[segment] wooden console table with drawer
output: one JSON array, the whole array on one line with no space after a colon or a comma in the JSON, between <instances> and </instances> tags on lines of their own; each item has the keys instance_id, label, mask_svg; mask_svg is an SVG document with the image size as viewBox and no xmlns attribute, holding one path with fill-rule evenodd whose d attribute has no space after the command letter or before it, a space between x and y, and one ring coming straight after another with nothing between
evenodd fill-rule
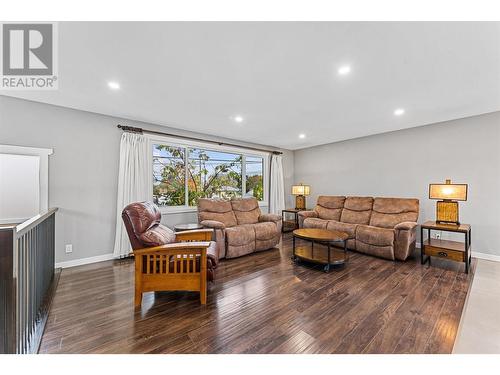
<instances>
[{"instance_id":1,"label":"wooden console table with drawer","mask_svg":"<svg viewBox=\"0 0 500 375\"><path fill-rule=\"evenodd\" d=\"M428 261L430 265L431 260L431 256L434 256L442 258L465 263L465 272L468 274L471 262L471 226L468 224L451 225L447 224L439 224L434 221L427 221L421 225L421 264L424 264ZM431 233L433 231L442 231L460 233L465 234L465 241L463 242L439 239L432 238ZM427 230L427 239L424 240L424 230Z\"/></svg>"},{"instance_id":2,"label":"wooden console table with drawer","mask_svg":"<svg viewBox=\"0 0 500 375\"><path fill-rule=\"evenodd\" d=\"M304 208L306 209L287 208L289 209L283 209L282 212L282 233L292 232L294 230L299 228L299 221L298 214L299 212L308 210L310 209ZM293 214L294 218L293 220L286 220L286 213L288 213Z\"/></svg>"}]
</instances>

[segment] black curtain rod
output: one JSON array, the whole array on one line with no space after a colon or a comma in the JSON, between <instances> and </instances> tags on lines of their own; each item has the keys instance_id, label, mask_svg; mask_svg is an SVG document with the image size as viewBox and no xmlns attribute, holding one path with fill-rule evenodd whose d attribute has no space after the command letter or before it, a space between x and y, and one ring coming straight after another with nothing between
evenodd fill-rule
<instances>
[{"instance_id":1,"label":"black curtain rod","mask_svg":"<svg viewBox=\"0 0 500 375\"><path fill-rule=\"evenodd\" d=\"M281 155L283 152L276 151L272 151L264 149L257 148L238 145L234 144L215 141L198 138L194 137L184 136L173 134L156 131L148 130L136 127L125 126L118 124L117 127L122 130L127 132L138 133L143 134L143 133L160 135L196 141L215 144L222 146L227 146L236 147L244 149L247 149L264 152L268 152L277 155Z\"/></svg>"}]
</instances>

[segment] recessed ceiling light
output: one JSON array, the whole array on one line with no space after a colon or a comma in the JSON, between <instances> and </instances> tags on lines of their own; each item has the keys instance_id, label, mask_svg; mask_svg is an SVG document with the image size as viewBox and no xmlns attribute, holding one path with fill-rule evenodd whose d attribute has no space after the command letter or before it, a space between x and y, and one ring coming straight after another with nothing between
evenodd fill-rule
<instances>
[{"instance_id":1,"label":"recessed ceiling light","mask_svg":"<svg viewBox=\"0 0 500 375\"><path fill-rule=\"evenodd\" d=\"M395 110L394 113L395 116L400 116L404 114L405 112L406 111L402 108L399 108Z\"/></svg>"},{"instance_id":2,"label":"recessed ceiling light","mask_svg":"<svg viewBox=\"0 0 500 375\"><path fill-rule=\"evenodd\" d=\"M302 133L298 135L300 136L298 137L301 139L303 139L307 136L303 133Z\"/></svg>"},{"instance_id":3,"label":"recessed ceiling light","mask_svg":"<svg viewBox=\"0 0 500 375\"><path fill-rule=\"evenodd\" d=\"M338 70L338 74L341 75L345 75L349 73L350 73L351 69L351 67L347 65L343 66L341 66Z\"/></svg>"},{"instance_id":4,"label":"recessed ceiling light","mask_svg":"<svg viewBox=\"0 0 500 375\"><path fill-rule=\"evenodd\" d=\"M238 123L242 123L244 120L242 116L236 115L238 116L235 116L233 117L234 121Z\"/></svg>"},{"instance_id":5,"label":"recessed ceiling light","mask_svg":"<svg viewBox=\"0 0 500 375\"><path fill-rule=\"evenodd\" d=\"M117 82L113 81L109 81L108 83L108 87L113 90L119 90L120 88L120 84Z\"/></svg>"}]
</instances>

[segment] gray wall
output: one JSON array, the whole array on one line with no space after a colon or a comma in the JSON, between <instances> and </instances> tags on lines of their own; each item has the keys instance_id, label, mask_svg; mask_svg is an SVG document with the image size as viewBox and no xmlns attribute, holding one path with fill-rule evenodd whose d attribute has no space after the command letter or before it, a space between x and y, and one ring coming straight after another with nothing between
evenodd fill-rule
<instances>
[{"instance_id":1,"label":"gray wall","mask_svg":"<svg viewBox=\"0 0 500 375\"><path fill-rule=\"evenodd\" d=\"M312 194L308 199L308 206L312 206L319 194L335 194L416 197L421 201L420 221L435 218L435 202L427 198L428 183L450 178L454 181L469 183L469 201L460 203L461 221L473 224L473 247L475 251L500 255L500 201L497 194L500 190L500 112L490 114L299 150L294 152L284 150L285 194L288 208L295 205L290 193L292 183L303 182L311 185ZM49 205L59 207L56 262L61 262L111 253L113 247L120 132L115 126L119 123L189 135L193 133L76 110L0 96L0 144L53 148L55 153L50 157L49 172ZM194 212L164 215L163 222L168 225L197 220ZM65 243L73 243L73 254L65 254L64 248Z\"/></svg>"},{"instance_id":2,"label":"gray wall","mask_svg":"<svg viewBox=\"0 0 500 375\"><path fill-rule=\"evenodd\" d=\"M208 140L214 137L92 113L2 96L0 96L0 144L53 148L55 153L49 158L49 207L58 207L56 243L56 262L62 262L112 253L114 240L119 152L119 147L121 132L116 127L118 123L167 132L201 137ZM290 191L293 180L293 152L282 150L284 154L284 169L286 190ZM197 221L195 212L164 215L163 220L167 225ZM73 253L66 255L63 245L73 243ZM250 145L241 142L225 140L243 145Z\"/></svg>"},{"instance_id":3,"label":"gray wall","mask_svg":"<svg viewBox=\"0 0 500 375\"><path fill-rule=\"evenodd\" d=\"M468 201L460 203L460 221L472 224L473 251L491 254L500 256L500 111L489 114L341 142L304 149L295 151L295 179L311 185L312 195L309 199L309 206L313 205L318 195L351 195L415 197L420 199L420 222L435 219L435 200L428 200L428 184L434 182L443 182L447 177L458 183L469 183Z\"/></svg>"}]
</instances>

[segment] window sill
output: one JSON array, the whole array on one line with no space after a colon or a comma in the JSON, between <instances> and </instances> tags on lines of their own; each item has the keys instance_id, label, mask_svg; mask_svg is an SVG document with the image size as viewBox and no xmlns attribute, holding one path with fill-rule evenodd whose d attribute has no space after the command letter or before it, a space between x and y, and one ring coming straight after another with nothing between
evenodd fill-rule
<instances>
[{"instance_id":1,"label":"window sill","mask_svg":"<svg viewBox=\"0 0 500 375\"><path fill-rule=\"evenodd\" d=\"M197 212L197 207L186 207L172 208L174 207L168 208L164 207L160 207L160 211L162 215L170 214L185 213L193 212Z\"/></svg>"},{"instance_id":2,"label":"window sill","mask_svg":"<svg viewBox=\"0 0 500 375\"><path fill-rule=\"evenodd\" d=\"M196 206L192 207L186 207L182 206L184 207L160 207L160 211L162 215L185 213L197 212L197 208ZM268 202L259 202L259 207L268 207Z\"/></svg>"}]
</instances>

